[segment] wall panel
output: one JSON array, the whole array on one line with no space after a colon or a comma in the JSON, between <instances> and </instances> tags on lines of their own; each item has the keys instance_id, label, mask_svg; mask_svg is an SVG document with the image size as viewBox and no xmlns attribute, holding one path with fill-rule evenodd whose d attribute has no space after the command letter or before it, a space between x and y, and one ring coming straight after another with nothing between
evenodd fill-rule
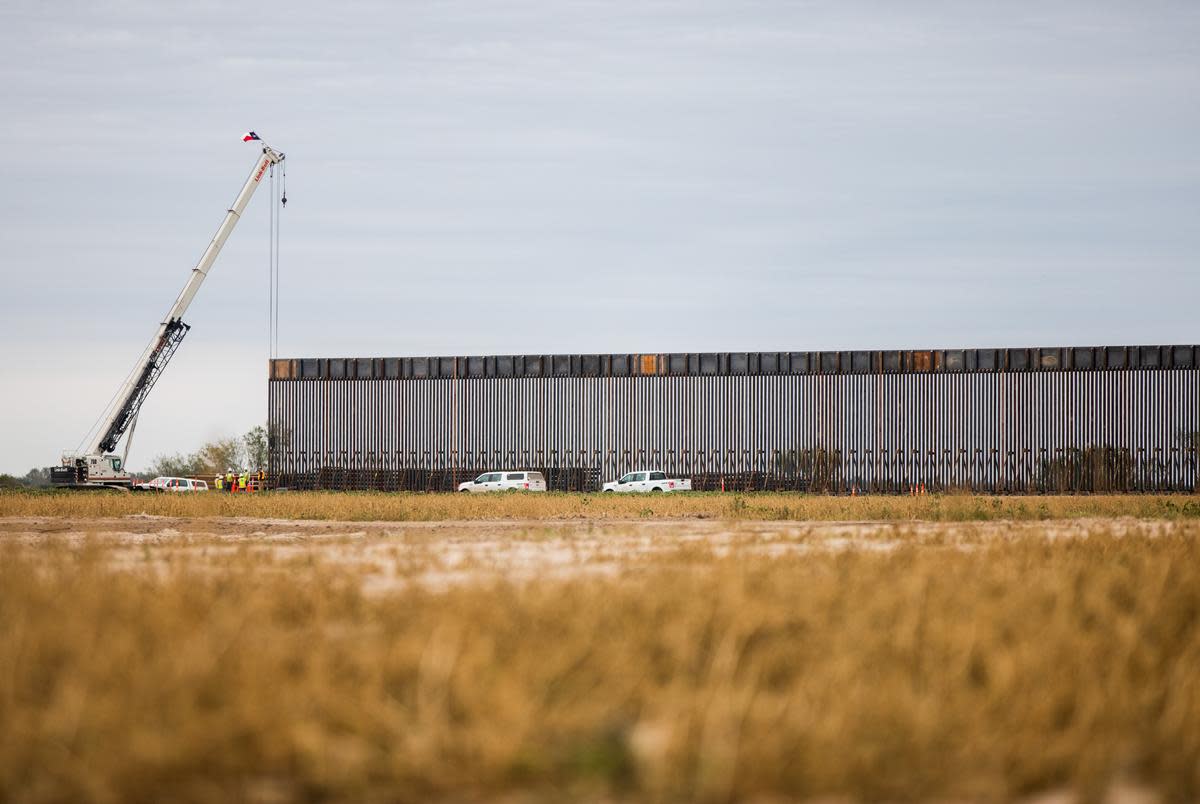
<instances>
[{"instance_id":1,"label":"wall panel","mask_svg":"<svg viewBox=\"0 0 1200 804\"><path fill-rule=\"evenodd\" d=\"M272 361L269 377L270 471L276 485L299 488L447 490L487 469L540 469L553 489L593 489L631 469L652 467L692 478L698 489L794 489L838 493L906 493L916 489L1015 492L1195 491L1200 420L1200 353L1191 346L796 353L720 353L665 355L561 355Z\"/></svg>"}]
</instances>

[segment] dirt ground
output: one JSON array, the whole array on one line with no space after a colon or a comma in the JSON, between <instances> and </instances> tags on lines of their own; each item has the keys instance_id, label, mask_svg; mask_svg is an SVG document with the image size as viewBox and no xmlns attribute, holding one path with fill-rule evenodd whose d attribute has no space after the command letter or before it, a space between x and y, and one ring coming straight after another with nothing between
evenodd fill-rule
<instances>
[{"instance_id":1,"label":"dirt ground","mask_svg":"<svg viewBox=\"0 0 1200 804\"><path fill-rule=\"evenodd\" d=\"M823 522L672 519L598 520L475 520L420 522L349 522L231 517L172 517L138 514L106 518L48 517L0 517L0 544L31 546L57 544L103 551L114 567L144 570L183 565L198 570L248 550L283 567L330 563L357 568L367 593L387 592L414 583L434 590L475 583L614 574L667 554L773 556L853 550L890 551L904 547L967 550L991 543L1036 535L1048 540L1200 533L1200 523L1193 520L1094 518L1046 521L926 522Z\"/></svg>"}]
</instances>

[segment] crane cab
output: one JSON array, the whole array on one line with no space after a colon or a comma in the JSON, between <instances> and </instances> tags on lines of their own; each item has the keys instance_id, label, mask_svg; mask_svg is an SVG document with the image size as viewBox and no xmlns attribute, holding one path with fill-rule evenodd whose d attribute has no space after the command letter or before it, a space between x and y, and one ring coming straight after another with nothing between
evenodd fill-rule
<instances>
[{"instance_id":1,"label":"crane cab","mask_svg":"<svg viewBox=\"0 0 1200 804\"><path fill-rule=\"evenodd\" d=\"M51 483L58 486L131 486L132 480L124 468L122 456L113 454L72 455L63 455L62 465L51 469Z\"/></svg>"}]
</instances>

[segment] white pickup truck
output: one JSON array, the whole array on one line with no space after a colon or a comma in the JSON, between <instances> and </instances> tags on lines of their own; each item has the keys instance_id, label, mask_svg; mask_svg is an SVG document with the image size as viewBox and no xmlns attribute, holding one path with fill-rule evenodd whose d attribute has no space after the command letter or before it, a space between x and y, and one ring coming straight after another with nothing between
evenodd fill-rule
<instances>
[{"instance_id":1,"label":"white pickup truck","mask_svg":"<svg viewBox=\"0 0 1200 804\"><path fill-rule=\"evenodd\" d=\"M473 480L458 484L457 489L460 492L478 493L507 491L511 490L524 491L545 492L547 488L544 476L541 472L523 470L519 471L507 470L508 471L484 473Z\"/></svg>"},{"instance_id":2,"label":"white pickup truck","mask_svg":"<svg viewBox=\"0 0 1200 804\"><path fill-rule=\"evenodd\" d=\"M669 478L665 472L654 470L640 470L625 474L618 480L603 484L602 492L669 492L690 491L692 487L691 479L679 479Z\"/></svg>"}]
</instances>

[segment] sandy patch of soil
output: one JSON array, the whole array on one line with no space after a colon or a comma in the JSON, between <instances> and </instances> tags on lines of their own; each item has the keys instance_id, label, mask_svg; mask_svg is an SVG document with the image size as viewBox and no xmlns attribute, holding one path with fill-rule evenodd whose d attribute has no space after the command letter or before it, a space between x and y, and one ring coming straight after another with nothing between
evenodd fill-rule
<instances>
[{"instance_id":1,"label":"sandy patch of soil","mask_svg":"<svg viewBox=\"0 0 1200 804\"><path fill-rule=\"evenodd\" d=\"M241 518L183 518L135 515L114 518L0 517L0 545L102 550L114 567L164 572L179 568L196 569L215 568L249 551L261 562L286 572L327 564L355 566L360 570L366 591L382 591L413 583L436 588L459 584L635 571L639 562L697 550L718 557L747 554L785 556L817 551L889 551L908 545L929 549L976 549L994 541L1034 535L1048 539L1119 538L1132 535L1157 536L1186 529L1200 534L1200 523L1168 520L1105 519L963 522L827 522L670 519L527 521L346 522Z\"/></svg>"}]
</instances>

